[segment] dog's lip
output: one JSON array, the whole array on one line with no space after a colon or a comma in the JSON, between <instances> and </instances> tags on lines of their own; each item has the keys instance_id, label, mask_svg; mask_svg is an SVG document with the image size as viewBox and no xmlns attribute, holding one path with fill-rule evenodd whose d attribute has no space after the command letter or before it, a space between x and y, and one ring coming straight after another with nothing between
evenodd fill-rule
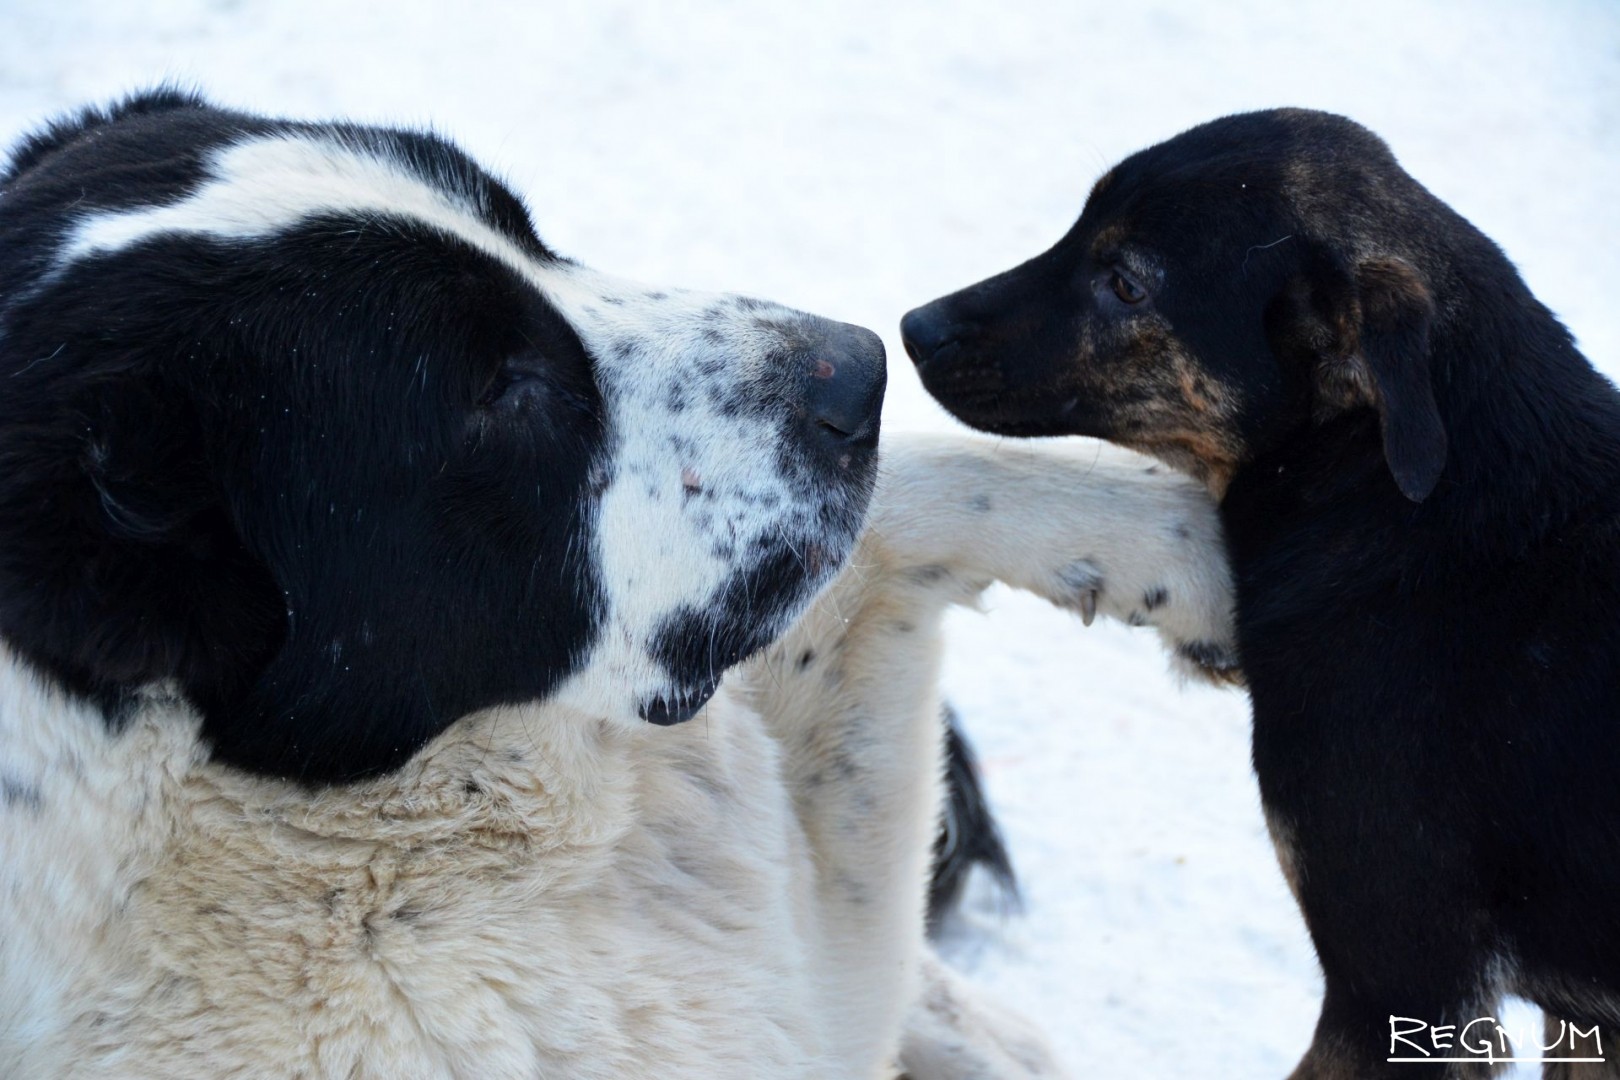
<instances>
[{"instance_id":1,"label":"dog's lip","mask_svg":"<svg viewBox=\"0 0 1620 1080\"><path fill-rule=\"evenodd\" d=\"M1080 396L1073 396L1066 399L1058 408L1047 411L1026 413L1016 409L1008 410L1005 400L961 402L935 397L946 411L971 427L992 434L1009 437L1059 437L1075 435L1099 435L1087 421Z\"/></svg>"},{"instance_id":2,"label":"dog's lip","mask_svg":"<svg viewBox=\"0 0 1620 1080\"><path fill-rule=\"evenodd\" d=\"M638 713L644 721L660 726L673 726L690 720L708 704L719 685L717 680L692 688L684 688L672 694L657 694L638 705Z\"/></svg>"}]
</instances>

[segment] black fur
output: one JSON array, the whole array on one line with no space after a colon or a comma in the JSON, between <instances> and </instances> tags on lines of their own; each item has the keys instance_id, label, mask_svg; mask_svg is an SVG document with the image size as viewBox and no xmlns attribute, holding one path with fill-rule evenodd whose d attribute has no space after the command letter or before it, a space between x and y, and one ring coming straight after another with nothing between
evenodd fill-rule
<instances>
[{"instance_id":1,"label":"black fur","mask_svg":"<svg viewBox=\"0 0 1620 1080\"><path fill-rule=\"evenodd\" d=\"M12 150L6 168L0 171L0 182L8 182L75 140L140 115L172 112L184 109L205 109L207 104L200 96L177 86L162 86L129 97L107 108L87 107L72 115L48 123L43 130L24 137Z\"/></svg>"},{"instance_id":2,"label":"black fur","mask_svg":"<svg viewBox=\"0 0 1620 1080\"><path fill-rule=\"evenodd\" d=\"M1101 181L1073 230L1051 251L1015 270L907 315L907 343L932 390L964 419L995 429L1102 435L1159 453L1224 489L1222 509L1238 585L1241 654L1254 702L1254 766L1327 980L1317 1037L1296 1077L1442 1076L1445 1066L1388 1064L1391 1015L1450 1025L1491 1014L1503 992L1519 993L1580 1026L1601 1025L1610 1062L1620 1054L1620 651L1620 393L1592 367L1494 244L1405 173L1377 137L1339 116L1281 110L1219 119L1130 157ZM1019 390L985 396L970 389L986 382Z\"/></svg>"},{"instance_id":3,"label":"black fur","mask_svg":"<svg viewBox=\"0 0 1620 1080\"><path fill-rule=\"evenodd\" d=\"M946 799L933 851L933 863L928 897L927 924L931 936L939 934L948 915L957 907L974 866L983 867L1012 907L1020 905L1018 881L1002 837L982 789L978 764L955 710L948 705L944 707Z\"/></svg>"},{"instance_id":4,"label":"black fur","mask_svg":"<svg viewBox=\"0 0 1620 1080\"><path fill-rule=\"evenodd\" d=\"M205 154L247 134L314 130L211 108L188 96L164 91L58 125L22 145L0 190L0 628L9 645L72 689L107 704L154 680L172 678L203 713L205 734L221 758L251 769L319 781L352 778L396 766L455 718L481 706L538 698L569 673L595 633L595 583L581 508L593 470L604 468L600 409L589 356L567 322L508 268L452 239L413 224L330 217L248 245L177 234L55 270L49 263L67 228L88 210L166 204L201 182ZM429 135L355 128L322 129L390 153L468 199L526 250L544 257L517 200L451 146Z\"/></svg>"}]
</instances>

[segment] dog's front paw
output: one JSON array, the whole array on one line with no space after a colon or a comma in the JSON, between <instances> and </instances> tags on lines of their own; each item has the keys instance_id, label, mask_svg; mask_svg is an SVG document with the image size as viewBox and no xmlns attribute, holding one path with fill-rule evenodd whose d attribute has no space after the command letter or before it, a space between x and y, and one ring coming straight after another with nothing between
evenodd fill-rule
<instances>
[{"instance_id":1,"label":"dog's front paw","mask_svg":"<svg viewBox=\"0 0 1620 1080\"><path fill-rule=\"evenodd\" d=\"M1037 588L1035 591L1057 606L1078 612L1087 627L1094 622L1105 591L1105 579L1101 568L1089 559L1081 559L1060 568L1046 588Z\"/></svg>"},{"instance_id":2,"label":"dog's front paw","mask_svg":"<svg viewBox=\"0 0 1620 1080\"><path fill-rule=\"evenodd\" d=\"M1192 544L1179 550L1171 549L1145 561L1123 560L1115 572L1096 556L1065 562L1033 590L1056 605L1078 613L1088 627L1100 612L1133 626L1153 626L1173 655L1173 667L1180 674L1218 685L1243 685L1243 678L1237 650L1230 579L1219 545Z\"/></svg>"},{"instance_id":3,"label":"dog's front paw","mask_svg":"<svg viewBox=\"0 0 1620 1080\"><path fill-rule=\"evenodd\" d=\"M1188 535L1161 555L1164 561L1156 567L1158 584L1142 596L1143 608L1150 608L1147 621L1155 627L1173 657L1173 667L1179 674L1220 686L1244 685L1236 631L1235 598L1224 546L1217 533L1201 537L1197 530L1189 530Z\"/></svg>"}]
</instances>

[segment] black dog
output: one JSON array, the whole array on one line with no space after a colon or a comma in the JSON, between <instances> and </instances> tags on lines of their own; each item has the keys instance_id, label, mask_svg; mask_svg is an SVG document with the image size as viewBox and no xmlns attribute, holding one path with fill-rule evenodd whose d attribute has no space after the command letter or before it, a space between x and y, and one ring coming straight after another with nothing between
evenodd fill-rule
<instances>
[{"instance_id":1,"label":"black dog","mask_svg":"<svg viewBox=\"0 0 1620 1080\"><path fill-rule=\"evenodd\" d=\"M1091 434L1144 450L1203 478L1221 502L1238 586L1240 646L1254 705L1254 766L1283 870L1304 912L1326 977L1326 998L1314 1041L1294 1077L1484 1076L1487 1065L1436 1061L1505 1053L1487 1017L1507 991L1530 997L1548 1011L1547 1057L1620 1057L1620 595L1620 392L1595 371L1490 240L1410 177L1376 136L1340 116L1290 110L1224 117L1132 156L1098 181L1078 222L1054 248L1019 267L909 313L901 329L926 386L955 415L981 429L1015 435Z\"/></svg>"}]
</instances>

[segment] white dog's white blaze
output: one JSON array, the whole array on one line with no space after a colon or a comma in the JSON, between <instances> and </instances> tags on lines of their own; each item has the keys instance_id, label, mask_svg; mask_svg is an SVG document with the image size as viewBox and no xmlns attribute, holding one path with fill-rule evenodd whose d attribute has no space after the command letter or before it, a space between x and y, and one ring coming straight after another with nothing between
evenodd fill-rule
<instances>
[{"instance_id":1,"label":"white dog's white blaze","mask_svg":"<svg viewBox=\"0 0 1620 1080\"><path fill-rule=\"evenodd\" d=\"M646 648L670 614L685 607L702 607L756 556L761 544L780 537L801 548L820 541L842 549L849 537L828 537L817 518L822 502L788 482L781 469L782 418L769 410L726 408L740 395L758 398L791 375L768 367L799 315L777 305L679 290L657 291L579 268L568 268L549 279L547 297L566 315L596 356L600 385L612 415L614 476L600 499L595 536L609 611L609 630L600 637L588 661L559 691L559 699L585 709L608 709L612 717L635 721L635 705L670 688L668 676Z\"/></svg>"}]
</instances>

